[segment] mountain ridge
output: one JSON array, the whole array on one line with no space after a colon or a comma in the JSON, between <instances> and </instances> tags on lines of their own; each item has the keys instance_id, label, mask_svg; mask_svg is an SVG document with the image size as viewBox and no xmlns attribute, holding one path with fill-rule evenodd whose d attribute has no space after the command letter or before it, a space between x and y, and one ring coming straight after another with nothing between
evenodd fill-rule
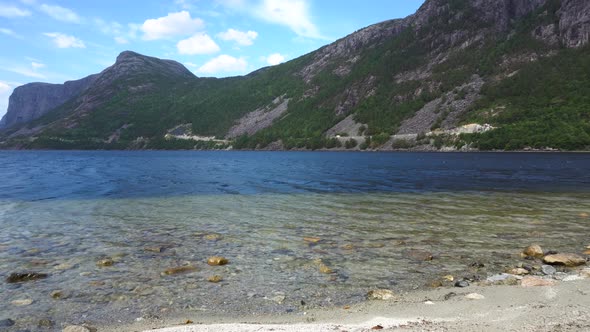
<instances>
[{"instance_id":1,"label":"mountain ridge","mask_svg":"<svg viewBox=\"0 0 590 332\"><path fill-rule=\"evenodd\" d=\"M584 92L590 79L574 68L586 68L590 28L590 3L582 0L427 0L414 15L368 26L304 56L274 67L262 68L244 76L221 79L196 77L179 63L145 56L128 50L120 54L115 65L104 70L88 88L37 118L0 132L0 146L26 148L184 148L206 148L297 149L337 148L386 150L403 148L422 149L516 149L531 148L586 149L590 147L590 128ZM540 130L549 125L556 120L563 129ZM513 93L507 86L529 92L528 96ZM471 132L464 128L486 128L484 132ZM527 86L525 72L535 81ZM462 126L474 122L491 126ZM552 140L542 137L544 132L551 133ZM571 89L561 91L563 84Z\"/></svg>"}]
</instances>

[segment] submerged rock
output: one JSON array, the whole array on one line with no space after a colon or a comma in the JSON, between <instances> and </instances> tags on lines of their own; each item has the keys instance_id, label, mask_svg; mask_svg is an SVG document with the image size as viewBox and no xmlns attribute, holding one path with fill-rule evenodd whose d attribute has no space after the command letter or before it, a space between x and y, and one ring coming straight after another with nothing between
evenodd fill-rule
<instances>
[{"instance_id":1,"label":"submerged rock","mask_svg":"<svg viewBox=\"0 0 590 332\"><path fill-rule=\"evenodd\" d=\"M553 266L549 265L542 265L541 268L542 273L546 275L553 275L557 272L555 268Z\"/></svg>"},{"instance_id":2,"label":"submerged rock","mask_svg":"<svg viewBox=\"0 0 590 332\"><path fill-rule=\"evenodd\" d=\"M222 239L222 236L219 234L208 234L204 236L204 239L210 241L218 241Z\"/></svg>"},{"instance_id":3,"label":"submerged rock","mask_svg":"<svg viewBox=\"0 0 590 332\"><path fill-rule=\"evenodd\" d=\"M100 267L109 267L114 265L114 260L110 258L104 258L106 259L102 259L98 261L97 261L96 265Z\"/></svg>"},{"instance_id":4,"label":"submerged rock","mask_svg":"<svg viewBox=\"0 0 590 332\"><path fill-rule=\"evenodd\" d=\"M27 306L32 304L33 302L33 300L29 299L18 299L20 300L15 300L11 301L11 304L15 306Z\"/></svg>"},{"instance_id":5,"label":"submerged rock","mask_svg":"<svg viewBox=\"0 0 590 332\"><path fill-rule=\"evenodd\" d=\"M320 242L321 240L321 238L317 237L305 237L302 239L306 242L311 243L315 243L313 244Z\"/></svg>"},{"instance_id":6,"label":"submerged rock","mask_svg":"<svg viewBox=\"0 0 590 332\"><path fill-rule=\"evenodd\" d=\"M12 327L10 326L16 325L15 324L14 320L10 319L3 319L1 320L0 321L0 327Z\"/></svg>"},{"instance_id":7,"label":"submerged rock","mask_svg":"<svg viewBox=\"0 0 590 332\"><path fill-rule=\"evenodd\" d=\"M15 283L31 281L35 280L44 279L48 277L48 274L42 273L26 272L22 272L24 273L13 273L9 275L5 280L9 283Z\"/></svg>"},{"instance_id":8,"label":"submerged rock","mask_svg":"<svg viewBox=\"0 0 590 332\"><path fill-rule=\"evenodd\" d=\"M533 244L535 245L531 245L525 248L522 253L525 256L535 257L538 258L543 257L544 253L542 249L539 245Z\"/></svg>"},{"instance_id":9,"label":"submerged rock","mask_svg":"<svg viewBox=\"0 0 590 332\"><path fill-rule=\"evenodd\" d=\"M334 273L334 270L333 270L329 267L323 263L320 263L319 265L319 269L320 273L326 274L330 274Z\"/></svg>"},{"instance_id":10,"label":"submerged rock","mask_svg":"<svg viewBox=\"0 0 590 332\"><path fill-rule=\"evenodd\" d=\"M218 275L214 275L214 276L209 277L207 280L212 283L217 283L223 280L223 278L222 277Z\"/></svg>"},{"instance_id":11,"label":"submerged rock","mask_svg":"<svg viewBox=\"0 0 590 332\"><path fill-rule=\"evenodd\" d=\"M393 291L386 289L375 289L377 290L372 290L368 292L367 297L368 300L389 300L394 298L394 294Z\"/></svg>"},{"instance_id":12,"label":"submerged rock","mask_svg":"<svg viewBox=\"0 0 590 332\"><path fill-rule=\"evenodd\" d=\"M564 265L568 267L572 267L582 265L586 263L586 259L578 255L569 253L558 254L548 255L543 258L543 261L548 264L555 265Z\"/></svg>"},{"instance_id":13,"label":"submerged rock","mask_svg":"<svg viewBox=\"0 0 590 332\"><path fill-rule=\"evenodd\" d=\"M422 250L410 249L412 250L408 250L404 251L404 255L408 258L417 261L430 261L434 258L433 257L432 253Z\"/></svg>"},{"instance_id":14,"label":"submerged rock","mask_svg":"<svg viewBox=\"0 0 590 332\"><path fill-rule=\"evenodd\" d=\"M228 259L224 258L226 257L218 256L211 256L213 257L209 257L207 261L207 264L211 266L216 266L225 265L229 263Z\"/></svg>"},{"instance_id":15,"label":"submerged rock","mask_svg":"<svg viewBox=\"0 0 590 332\"><path fill-rule=\"evenodd\" d=\"M52 328L54 326L54 322L49 319L42 319L38 321L38 327L43 328Z\"/></svg>"},{"instance_id":16,"label":"submerged rock","mask_svg":"<svg viewBox=\"0 0 590 332\"><path fill-rule=\"evenodd\" d=\"M193 266L189 265L185 266L182 266L169 268L165 270L162 274L167 275L173 275L183 273L192 272L197 270L197 268Z\"/></svg>"}]
</instances>

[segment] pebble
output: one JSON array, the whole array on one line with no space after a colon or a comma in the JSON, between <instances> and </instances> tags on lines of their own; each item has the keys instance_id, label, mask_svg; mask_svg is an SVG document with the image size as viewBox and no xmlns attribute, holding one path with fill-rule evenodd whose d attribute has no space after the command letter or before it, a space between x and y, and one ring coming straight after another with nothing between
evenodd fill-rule
<instances>
[{"instance_id":1,"label":"pebble","mask_svg":"<svg viewBox=\"0 0 590 332\"><path fill-rule=\"evenodd\" d=\"M11 304L15 306L27 306L33 303L33 300L29 299L18 299L20 300L15 300L11 301Z\"/></svg>"},{"instance_id":2,"label":"pebble","mask_svg":"<svg viewBox=\"0 0 590 332\"><path fill-rule=\"evenodd\" d=\"M541 258L539 257L543 257L544 253L542 249L539 245L533 244L535 245L531 245L525 248L522 253L525 256L536 257Z\"/></svg>"},{"instance_id":3,"label":"pebble","mask_svg":"<svg viewBox=\"0 0 590 332\"><path fill-rule=\"evenodd\" d=\"M543 258L543 261L548 264L557 265L564 265L568 267L572 267L582 265L586 263L586 259L578 255L569 253L558 254L548 255Z\"/></svg>"},{"instance_id":4,"label":"pebble","mask_svg":"<svg viewBox=\"0 0 590 332\"><path fill-rule=\"evenodd\" d=\"M477 293L470 293L465 296L466 299L475 300L480 300L485 299L485 296L482 295Z\"/></svg>"},{"instance_id":5,"label":"pebble","mask_svg":"<svg viewBox=\"0 0 590 332\"><path fill-rule=\"evenodd\" d=\"M10 327L14 325L15 324L14 320L10 319L4 319L0 320L0 327Z\"/></svg>"},{"instance_id":6,"label":"pebble","mask_svg":"<svg viewBox=\"0 0 590 332\"><path fill-rule=\"evenodd\" d=\"M50 295L53 299L64 299L68 297L62 290L55 290L51 292Z\"/></svg>"},{"instance_id":7,"label":"pebble","mask_svg":"<svg viewBox=\"0 0 590 332\"><path fill-rule=\"evenodd\" d=\"M550 286L555 285L556 281L554 280L546 279L538 278L540 277L526 276L528 277L524 277L521 281L521 286L524 287L529 287L546 286Z\"/></svg>"},{"instance_id":8,"label":"pebble","mask_svg":"<svg viewBox=\"0 0 590 332\"><path fill-rule=\"evenodd\" d=\"M38 326L42 328L50 328L54 326L54 322L48 319L42 319L38 321Z\"/></svg>"},{"instance_id":9,"label":"pebble","mask_svg":"<svg viewBox=\"0 0 590 332\"><path fill-rule=\"evenodd\" d=\"M443 276L443 278L444 279L450 282L454 281L454 277L451 275L447 275Z\"/></svg>"},{"instance_id":10,"label":"pebble","mask_svg":"<svg viewBox=\"0 0 590 332\"><path fill-rule=\"evenodd\" d=\"M226 257L216 256L211 256L213 257L209 257L207 261L207 264L211 266L216 266L225 265L229 263L228 259L224 258Z\"/></svg>"},{"instance_id":11,"label":"pebble","mask_svg":"<svg viewBox=\"0 0 590 332\"><path fill-rule=\"evenodd\" d=\"M302 239L306 242L311 243L315 243L313 244L320 242L321 240L321 238L317 237L305 237Z\"/></svg>"},{"instance_id":12,"label":"pebble","mask_svg":"<svg viewBox=\"0 0 590 332\"><path fill-rule=\"evenodd\" d=\"M109 267L114 265L114 263L113 259L109 258L104 258L106 259L102 259L98 261L97 261L96 265L100 267Z\"/></svg>"},{"instance_id":13,"label":"pebble","mask_svg":"<svg viewBox=\"0 0 590 332\"><path fill-rule=\"evenodd\" d=\"M64 332L90 332L90 329L87 328L83 326L81 326L71 325L66 327L61 331Z\"/></svg>"},{"instance_id":14,"label":"pebble","mask_svg":"<svg viewBox=\"0 0 590 332\"><path fill-rule=\"evenodd\" d=\"M323 263L320 263L319 265L319 269L320 273L327 274L331 274L335 272L329 267Z\"/></svg>"},{"instance_id":15,"label":"pebble","mask_svg":"<svg viewBox=\"0 0 590 332\"><path fill-rule=\"evenodd\" d=\"M432 301L428 300L429 301L425 301L424 304L428 305L432 305L436 304Z\"/></svg>"},{"instance_id":16,"label":"pebble","mask_svg":"<svg viewBox=\"0 0 590 332\"><path fill-rule=\"evenodd\" d=\"M368 292L367 297L367 299L372 300L389 300L394 298L394 294L391 290L385 289L375 289L377 290L372 290Z\"/></svg>"},{"instance_id":17,"label":"pebble","mask_svg":"<svg viewBox=\"0 0 590 332\"><path fill-rule=\"evenodd\" d=\"M41 279L47 278L49 276L48 275L44 273L24 272L22 273L11 273L5 280L9 283L14 283L31 281Z\"/></svg>"},{"instance_id":18,"label":"pebble","mask_svg":"<svg viewBox=\"0 0 590 332\"><path fill-rule=\"evenodd\" d=\"M189 265L186 266L174 267L166 269L163 273L165 275L173 275L177 274L190 272L198 270L196 268L196 267Z\"/></svg>"},{"instance_id":19,"label":"pebble","mask_svg":"<svg viewBox=\"0 0 590 332\"><path fill-rule=\"evenodd\" d=\"M557 272L555 268L553 266L549 265L542 265L541 268L542 273L546 275L553 275Z\"/></svg>"},{"instance_id":20,"label":"pebble","mask_svg":"<svg viewBox=\"0 0 590 332\"><path fill-rule=\"evenodd\" d=\"M460 287L462 288L467 287L469 286L469 282L465 280L460 280L455 283L455 287Z\"/></svg>"},{"instance_id":21,"label":"pebble","mask_svg":"<svg viewBox=\"0 0 590 332\"><path fill-rule=\"evenodd\" d=\"M207 279L208 281L213 283L217 283L223 280L223 278L222 277L218 275L213 275L215 276L212 276Z\"/></svg>"},{"instance_id":22,"label":"pebble","mask_svg":"<svg viewBox=\"0 0 590 332\"><path fill-rule=\"evenodd\" d=\"M523 275L531 273L529 271L529 270L522 268L514 268L512 269L508 269L510 270L506 271L508 274L517 275Z\"/></svg>"},{"instance_id":23,"label":"pebble","mask_svg":"<svg viewBox=\"0 0 590 332\"><path fill-rule=\"evenodd\" d=\"M269 299L279 304L283 304L284 300L285 302L286 296L284 295L277 295L275 296Z\"/></svg>"}]
</instances>

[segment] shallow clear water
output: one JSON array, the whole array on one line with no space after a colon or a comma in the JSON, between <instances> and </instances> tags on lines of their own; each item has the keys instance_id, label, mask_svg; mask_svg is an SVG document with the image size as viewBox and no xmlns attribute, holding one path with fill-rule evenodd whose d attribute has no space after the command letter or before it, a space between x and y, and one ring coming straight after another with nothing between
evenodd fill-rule
<instances>
[{"instance_id":1,"label":"shallow clear water","mask_svg":"<svg viewBox=\"0 0 590 332\"><path fill-rule=\"evenodd\" d=\"M19 327L35 327L39 319L49 318L58 325L64 323L133 321L136 317L163 316L189 312L245 314L299 312L306 306L333 306L362 301L370 288L383 288L404 291L421 287L448 274L467 277L491 275L522 262L517 253L532 242L552 250L580 252L588 244L590 203L590 154L468 154L169 152L1 152L0 217L0 271L4 280L11 272L32 271L50 274L47 279L17 284L0 283L0 318L13 318ZM409 250L425 250L435 255L433 261L416 261L410 258ZM208 256L224 255L231 263L220 268L206 265ZM162 274L167 268L192 265L198 270L178 275ZM109 256L116 263L110 267L98 267L96 262ZM335 272L323 275L319 270L319 259ZM31 305L16 306L11 301L30 298ZM53 299L49 293L60 289L66 298ZM219 274L224 280L214 285L206 279ZM473 262L484 263L486 268L476 270L470 267ZM305 242L304 237L319 237L318 243ZM215 241L207 238L212 234L219 236Z\"/></svg>"}]
</instances>

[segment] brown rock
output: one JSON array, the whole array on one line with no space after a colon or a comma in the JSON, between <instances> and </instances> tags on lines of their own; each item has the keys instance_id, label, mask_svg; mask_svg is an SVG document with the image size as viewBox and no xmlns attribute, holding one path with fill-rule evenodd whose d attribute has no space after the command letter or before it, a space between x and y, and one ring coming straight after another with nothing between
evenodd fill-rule
<instances>
[{"instance_id":1,"label":"brown rock","mask_svg":"<svg viewBox=\"0 0 590 332\"><path fill-rule=\"evenodd\" d=\"M590 214L586 213L581 213L578 215L582 218L589 218L590 216Z\"/></svg>"},{"instance_id":2,"label":"brown rock","mask_svg":"<svg viewBox=\"0 0 590 332\"><path fill-rule=\"evenodd\" d=\"M219 234L208 234L204 236L204 240L205 239L209 241L218 241L222 239L222 236Z\"/></svg>"},{"instance_id":3,"label":"brown rock","mask_svg":"<svg viewBox=\"0 0 590 332\"><path fill-rule=\"evenodd\" d=\"M585 251L584 252L585 255L590 255L590 249Z\"/></svg>"},{"instance_id":4,"label":"brown rock","mask_svg":"<svg viewBox=\"0 0 590 332\"><path fill-rule=\"evenodd\" d=\"M548 255L543 258L543 260L546 264L557 265L564 265L568 267L572 267L582 265L586 263L586 259L578 255L569 253L558 254Z\"/></svg>"},{"instance_id":5,"label":"brown rock","mask_svg":"<svg viewBox=\"0 0 590 332\"><path fill-rule=\"evenodd\" d=\"M394 298L394 294L391 290L385 289L375 289L377 290L372 290L368 292L367 297L367 299L372 300L389 300Z\"/></svg>"},{"instance_id":6,"label":"brown rock","mask_svg":"<svg viewBox=\"0 0 590 332\"><path fill-rule=\"evenodd\" d=\"M536 257L538 258L543 257L544 254L542 249L539 245L533 244L535 245L531 245L525 248L522 253L525 256Z\"/></svg>"},{"instance_id":7,"label":"brown rock","mask_svg":"<svg viewBox=\"0 0 590 332\"><path fill-rule=\"evenodd\" d=\"M151 247L148 247L144 248L144 251L152 252L157 253L161 253L164 249L163 247L159 246L155 246Z\"/></svg>"},{"instance_id":8,"label":"brown rock","mask_svg":"<svg viewBox=\"0 0 590 332\"><path fill-rule=\"evenodd\" d=\"M225 265L229 263L228 259L225 258L220 256L213 256L209 258L208 257L207 263L208 265L215 266Z\"/></svg>"},{"instance_id":9,"label":"brown rock","mask_svg":"<svg viewBox=\"0 0 590 332\"><path fill-rule=\"evenodd\" d=\"M185 265L187 266L182 266L169 268L164 271L163 274L166 275L173 275L177 274L190 272L198 270L196 268L196 267L189 265Z\"/></svg>"},{"instance_id":10,"label":"brown rock","mask_svg":"<svg viewBox=\"0 0 590 332\"><path fill-rule=\"evenodd\" d=\"M335 272L329 267L323 263L320 263L319 265L319 269L320 273L327 274L331 274Z\"/></svg>"},{"instance_id":11,"label":"brown rock","mask_svg":"<svg viewBox=\"0 0 590 332\"><path fill-rule=\"evenodd\" d=\"M315 243L313 244L320 242L321 240L321 238L317 237L305 237L302 239L306 242L311 243Z\"/></svg>"},{"instance_id":12,"label":"brown rock","mask_svg":"<svg viewBox=\"0 0 590 332\"><path fill-rule=\"evenodd\" d=\"M347 250L354 250L355 248L353 244L347 244L343 246L342 245L342 249Z\"/></svg>"},{"instance_id":13,"label":"brown rock","mask_svg":"<svg viewBox=\"0 0 590 332\"><path fill-rule=\"evenodd\" d=\"M433 281L429 283L428 282L428 287L434 288L438 288L443 286L443 283L441 281L437 280L436 280L434 281Z\"/></svg>"},{"instance_id":14,"label":"brown rock","mask_svg":"<svg viewBox=\"0 0 590 332\"><path fill-rule=\"evenodd\" d=\"M43 273L24 272L22 273L11 273L5 280L9 283L15 283L31 281L41 279L47 278L48 276L47 274Z\"/></svg>"},{"instance_id":15,"label":"brown rock","mask_svg":"<svg viewBox=\"0 0 590 332\"><path fill-rule=\"evenodd\" d=\"M413 260L418 261L430 261L433 259L433 255L429 252L427 251L419 250L411 249L413 250L408 250L404 252L405 256Z\"/></svg>"},{"instance_id":16,"label":"brown rock","mask_svg":"<svg viewBox=\"0 0 590 332\"><path fill-rule=\"evenodd\" d=\"M97 262L96 265L100 267L109 267L114 265L114 263L113 259L109 258L104 258L106 259L102 259Z\"/></svg>"},{"instance_id":17,"label":"brown rock","mask_svg":"<svg viewBox=\"0 0 590 332\"><path fill-rule=\"evenodd\" d=\"M215 276L212 276L207 279L208 281L213 283L217 283L223 280L223 278L222 277L218 275L213 275Z\"/></svg>"},{"instance_id":18,"label":"brown rock","mask_svg":"<svg viewBox=\"0 0 590 332\"><path fill-rule=\"evenodd\" d=\"M529 276L525 276L521 281L521 286L523 287L527 287L548 286L552 286L556 284L555 280L548 279L544 279L537 277Z\"/></svg>"}]
</instances>

